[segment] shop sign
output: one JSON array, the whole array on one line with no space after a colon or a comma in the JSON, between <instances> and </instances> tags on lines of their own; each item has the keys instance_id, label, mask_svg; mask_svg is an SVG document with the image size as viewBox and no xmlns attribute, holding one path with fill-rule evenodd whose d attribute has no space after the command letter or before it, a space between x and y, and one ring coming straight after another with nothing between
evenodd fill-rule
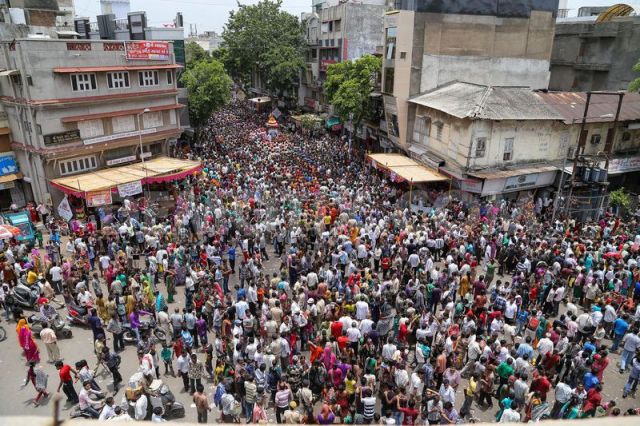
<instances>
[{"instance_id":1,"label":"shop sign","mask_svg":"<svg viewBox=\"0 0 640 426\"><path fill-rule=\"evenodd\" d=\"M128 156L114 159L105 161L107 166L112 166L125 163L131 162L136 160L136 155L131 155L133 156Z\"/></svg>"},{"instance_id":2,"label":"shop sign","mask_svg":"<svg viewBox=\"0 0 640 426\"><path fill-rule=\"evenodd\" d=\"M15 157L12 155L5 155L0 157L0 176L16 173L18 172L18 168Z\"/></svg>"},{"instance_id":3,"label":"shop sign","mask_svg":"<svg viewBox=\"0 0 640 426\"><path fill-rule=\"evenodd\" d=\"M112 204L112 200L111 189L96 191L86 193L86 203L88 207L96 207L105 205Z\"/></svg>"},{"instance_id":4,"label":"shop sign","mask_svg":"<svg viewBox=\"0 0 640 426\"><path fill-rule=\"evenodd\" d=\"M53 134L44 135L44 142L45 146L53 145L57 145L66 143L77 142L81 140L80 131L77 129L72 130Z\"/></svg>"},{"instance_id":5,"label":"shop sign","mask_svg":"<svg viewBox=\"0 0 640 426\"><path fill-rule=\"evenodd\" d=\"M610 174L621 173L638 170L640 170L640 156L632 156L634 157L620 158L615 158L610 161L608 170Z\"/></svg>"},{"instance_id":6,"label":"shop sign","mask_svg":"<svg viewBox=\"0 0 640 426\"><path fill-rule=\"evenodd\" d=\"M481 193L482 191L483 186L483 182L479 180L469 179L462 179L464 180L459 180L460 189L463 191L467 192L476 193Z\"/></svg>"},{"instance_id":7,"label":"shop sign","mask_svg":"<svg viewBox=\"0 0 640 426\"><path fill-rule=\"evenodd\" d=\"M325 59L320 61L320 69L323 70L327 70L329 66L329 65L337 63L337 60L329 59Z\"/></svg>"},{"instance_id":8,"label":"shop sign","mask_svg":"<svg viewBox=\"0 0 640 426\"><path fill-rule=\"evenodd\" d=\"M142 182L140 181L136 181L118 185L118 192L121 197L126 197L135 195L139 194L143 192L142 186Z\"/></svg>"},{"instance_id":9,"label":"shop sign","mask_svg":"<svg viewBox=\"0 0 640 426\"><path fill-rule=\"evenodd\" d=\"M0 190L4 190L8 189L15 188L15 181L8 181L10 182L0 183Z\"/></svg>"},{"instance_id":10,"label":"shop sign","mask_svg":"<svg viewBox=\"0 0 640 426\"><path fill-rule=\"evenodd\" d=\"M67 222L71 220L73 217L73 213L70 205L66 195L65 196L61 201L57 209L58 214Z\"/></svg>"},{"instance_id":11,"label":"shop sign","mask_svg":"<svg viewBox=\"0 0 640 426\"><path fill-rule=\"evenodd\" d=\"M157 128L151 128L147 129L139 130L128 132L126 132L103 136L90 139L86 139L83 141L84 145L90 145L120 139L133 137L143 135L155 133L157 132Z\"/></svg>"},{"instance_id":12,"label":"shop sign","mask_svg":"<svg viewBox=\"0 0 640 426\"><path fill-rule=\"evenodd\" d=\"M170 59L169 43L164 41L130 41L125 43L126 58L130 60L157 60L164 61Z\"/></svg>"},{"instance_id":13,"label":"shop sign","mask_svg":"<svg viewBox=\"0 0 640 426\"><path fill-rule=\"evenodd\" d=\"M531 187L535 186L539 177L539 173L532 174L516 176L513 176L506 179L504 187L504 190L510 190Z\"/></svg>"}]
</instances>

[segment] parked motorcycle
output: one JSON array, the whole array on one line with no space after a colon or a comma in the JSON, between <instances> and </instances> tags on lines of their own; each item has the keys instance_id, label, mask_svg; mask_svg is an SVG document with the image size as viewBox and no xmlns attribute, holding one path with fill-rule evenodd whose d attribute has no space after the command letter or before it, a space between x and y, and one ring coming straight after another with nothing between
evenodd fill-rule
<instances>
[{"instance_id":1,"label":"parked motorcycle","mask_svg":"<svg viewBox=\"0 0 640 426\"><path fill-rule=\"evenodd\" d=\"M67 304L67 313L68 311L67 319L67 323L71 324L83 326L88 326L88 313L87 309L78 305L74 303Z\"/></svg>"},{"instance_id":2,"label":"parked motorcycle","mask_svg":"<svg viewBox=\"0 0 640 426\"><path fill-rule=\"evenodd\" d=\"M154 320L141 322L139 330L140 334L143 335L152 331L155 338L161 341L166 340L166 335L165 331L158 328L156 328L156 322ZM135 331L131 327L130 323L122 323L123 333L123 338L126 344L136 344L138 341Z\"/></svg>"},{"instance_id":3,"label":"parked motorcycle","mask_svg":"<svg viewBox=\"0 0 640 426\"><path fill-rule=\"evenodd\" d=\"M185 409L184 405L176 400L173 394L166 384L161 380L152 380L146 390L146 394L149 400L147 419L152 418L150 417L155 407L162 407L162 417L167 420L181 418L185 416ZM140 394L145 393L145 391L141 385L142 380L146 380L141 372L137 372L129 379L127 388L125 391L123 402L127 405L127 410L133 418L135 415L135 404Z\"/></svg>"},{"instance_id":4,"label":"parked motorcycle","mask_svg":"<svg viewBox=\"0 0 640 426\"><path fill-rule=\"evenodd\" d=\"M35 284L31 286L26 285L24 282L19 282L7 296L6 301L9 306L18 307L28 309L33 309L37 304L38 299L40 298L41 292L39 285Z\"/></svg>"},{"instance_id":5,"label":"parked motorcycle","mask_svg":"<svg viewBox=\"0 0 640 426\"><path fill-rule=\"evenodd\" d=\"M54 330L58 338L63 338L67 339L72 337L72 331L69 325L57 315L49 322L38 314L33 314L26 319L30 325L31 329L34 334L39 336L39 333L48 325Z\"/></svg>"}]
</instances>

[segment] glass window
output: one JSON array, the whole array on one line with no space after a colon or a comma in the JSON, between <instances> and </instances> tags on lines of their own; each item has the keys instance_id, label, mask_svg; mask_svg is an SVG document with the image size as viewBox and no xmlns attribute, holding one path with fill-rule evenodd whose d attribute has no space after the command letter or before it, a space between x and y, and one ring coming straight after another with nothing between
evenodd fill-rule
<instances>
[{"instance_id":1,"label":"glass window","mask_svg":"<svg viewBox=\"0 0 640 426\"><path fill-rule=\"evenodd\" d=\"M477 138L476 140L475 153L475 157L478 158L482 158L485 156L486 148L486 139L487 138L483 137L481 138Z\"/></svg>"},{"instance_id":2,"label":"glass window","mask_svg":"<svg viewBox=\"0 0 640 426\"><path fill-rule=\"evenodd\" d=\"M128 88L130 87L129 78L129 73L125 71L123 72L115 72L107 73L108 89Z\"/></svg>"},{"instance_id":3,"label":"glass window","mask_svg":"<svg viewBox=\"0 0 640 426\"><path fill-rule=\"evenodd\" d=\"M384 85L383 89L385 93L387 93L392 94L394 89L394 68L389 67L384 69Z\"/></svg>"},{"instance_id":4,"label":"glass window","mask_svg":"<svg viewBox=\"0 0 640 426\"><path fill-rule=\"evenodd\" d=\"M92 156L81 157L67 160L63 160L59 162L60 170L60 175L68 175L74 173L87 171L97 169L97 162L96 158L93 154Z\"/></svg>"},{"instance_id":5,"label":"glass window","mask_svg":"<svg viewBox=\"0 0 640 426\"><path fill-rule=\"evenodd\" d=\"M159 75L158 71L152 70L145 71L139 71L139 83L140 87L155 86L159 85Z\"/></svg>"},{"instance_id":6,"label":"glass window","mask_svg":"<svg viewBox=\"0 0 640 426\"><path fill-rule=\"evenodd\" d=\"M514 138L505 138L504 152L503 155L503 161L509 161L513 159L513 148Z\"/></svg>"},{"instance_id":7,"label":"glass window","mask_svg":"<svg viewBox=\"0 0 640 426\"><path fill-rule=\"evenodd\" d=\"M97 89L97 83L95 74L84 73L82 74L72 74L71 77L72 90L77 92L84 91L92 91Z\"/></svg>"},{"instance_id":8,"label":"glass window","mask_svg":"<svg viewBox=\"0 0 640 426\"><path fill-rule=\"evenodd\" d=\"M395 59L396 36L397 28L395 27L388 27L386 33L385 52L386 52L385 56L387 60Z\"/></svg>"},{"instance_id":9,"label":"glass window","mask_svg":"<svg viewBox=\"0 0 640 426\"><path fill-rule=\"evenodd\" d=\"M166 75L167 79L167 84L169 85L173 85L173 71L167 71Z\"/></svg>"}]
</instances>

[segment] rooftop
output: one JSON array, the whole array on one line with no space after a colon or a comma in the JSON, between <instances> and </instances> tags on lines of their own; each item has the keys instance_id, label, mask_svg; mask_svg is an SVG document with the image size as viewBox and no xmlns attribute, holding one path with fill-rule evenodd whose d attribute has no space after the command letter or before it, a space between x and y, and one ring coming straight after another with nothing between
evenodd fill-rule
<instances>
[{"instance_id":1,"label":"rooftop","mask_svg":"<svg viewBox=\"0 0 640 426\"><path fill-rule=\"evenodd\" d=\"M520 87L502 87L486 86L460 82L453 82L413 98L409 102L442 111L457 118L485 119L490 120L560 120L564 118L561 114L536 95L530 88Z\"/></svg>"},{"instance_id":2,"label":"rooftop","mask_svg":"<svg viewBox=\"0 0 640 426\"><path fill-rule=\"evenodd\" d=\"M567 124L580 123L584 114L587 92L545 92L539 91L534 94L549 106L553 108L563 117L563 121ZM611 94L608 95L596 93L592 93L586 121L589 123L610 122L614 121L619 99L619 97ZM640 93L624 92L624 96L620 113L619 121L631 121L640 120Z\"/></svg>"}]
</instances>

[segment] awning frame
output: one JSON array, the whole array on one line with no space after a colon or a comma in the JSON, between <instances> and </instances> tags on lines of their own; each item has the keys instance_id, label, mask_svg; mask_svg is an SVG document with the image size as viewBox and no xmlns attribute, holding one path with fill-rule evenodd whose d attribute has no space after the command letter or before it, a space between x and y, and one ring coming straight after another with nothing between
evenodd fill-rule
<instances>
[{"instance_id":1,"label":"awning frame","mask_svg":"<svg viewBox=\"0 0 640 426\"><path fill-rule=\"evenodd\" d=\"M450 181L450 178L443 175L438 172L427 167L419 163L412 159L401 154L367 154L367 159L372 162L375 162L376 167L390 173L393 173L400 178L400 180L409 182L410 184L421 183Z\"/></svg>"}]
</instances>

